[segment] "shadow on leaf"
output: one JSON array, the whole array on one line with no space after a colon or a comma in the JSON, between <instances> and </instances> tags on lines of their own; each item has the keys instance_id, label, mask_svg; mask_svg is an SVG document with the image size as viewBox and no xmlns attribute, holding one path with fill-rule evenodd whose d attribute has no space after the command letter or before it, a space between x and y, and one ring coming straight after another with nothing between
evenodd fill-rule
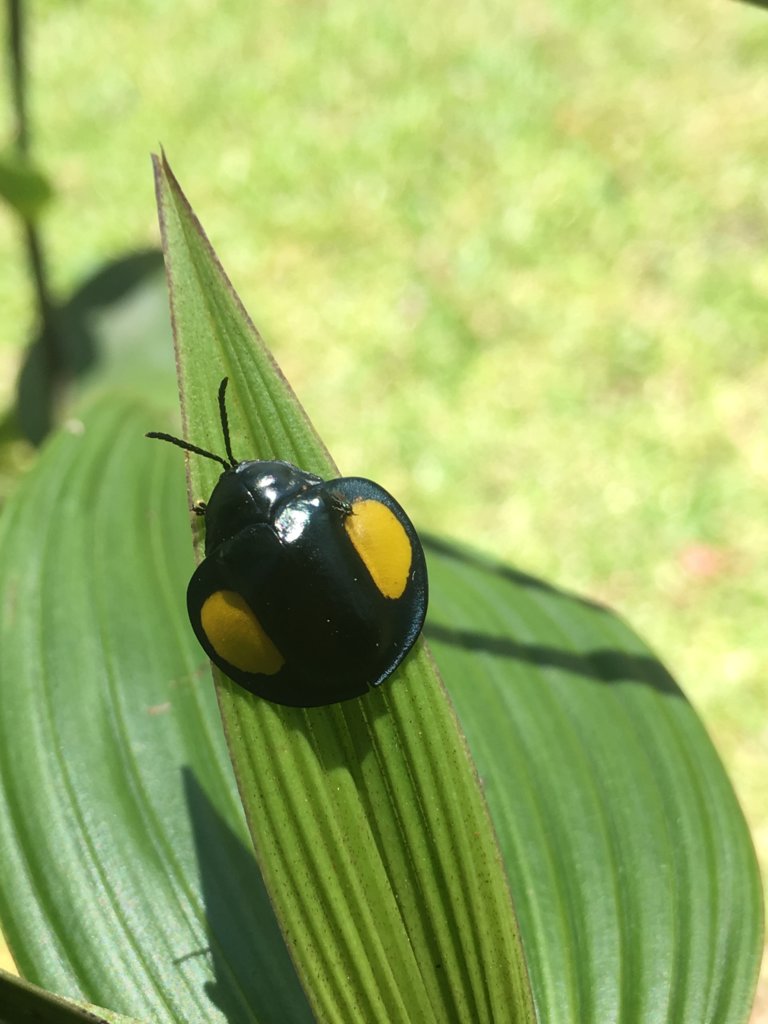
<instances>
[{"instance_id":1,"label":"shadow on leaf","mask_svg":"<svg viewBox=\"0 0 768 1024\"><path fill-rule=\"evenodd\" d=\"M177 961L181 970L183 960L199 955L208 955L216 979L206 985L207 994L230 1024L256 1019L262 1024L283 1024L286 1020L311 1024L313 1018L287 951L252 850L245 840L235 833L211 803L190 769L183 769L183 782L198 862L208 935L208 949L191 950Z\"/></svg>"},{"instance_id":2,"label":"shadow on leaf","mask_svg":"<svg viewBox=\"0 0 768 1024\"><path fill-rule=\"evenodd\" d=\"M682 692L670 674L653 654L607 647L597 649L575 650L548 644L530 643L508 634L495 635L471 628L470 623L442 624L429 617L425 629L425 636L439 648L441 644L530 664L542 669L553 669L610 684L625 682L639 683L660 692L683 698ZM521 603L515 592L538 593L541 605L545 607L553 623L565 619L570 623L578 622L580 617L598 616L603 624L613 618L618 629L624 628L619 617L607 607L556 587L487 557L427 534L422 538L426 551L439 562L462 564L472 576L472 587L488 592L516 609ZM497 590L500 582L505 591ZM530 595L524 602L529 607Z\"/></svg>"},{"instance_id":3,"label":"shadow on leaf","mask_svg":"<svg viewBox=\"0 0 768 1024\"><path fill-rule=\"evenodd\" d=\"M52 428L73 384L108 360L115 361L115 347L129 349L151 344L152 351L171 353L166 343L170 335L162 256L158 250L152 249L126 255L102 266L74 292L70 299L50 310L50 322L42 328L27 350L19 378L15 418L21 435L35 445L39 445ZM130 330L131 311L138 322L136 330ZM152 305L151 314L146 313L148 304ZM151 321L151 329L147 330L147 321Z\"/></svg>"}]
</instances>

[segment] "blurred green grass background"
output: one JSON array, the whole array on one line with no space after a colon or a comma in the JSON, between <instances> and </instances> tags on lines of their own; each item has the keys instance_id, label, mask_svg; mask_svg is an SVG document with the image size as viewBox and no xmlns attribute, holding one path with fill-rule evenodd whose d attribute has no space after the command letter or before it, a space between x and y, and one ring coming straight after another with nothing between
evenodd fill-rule
<instances>
[{"instance_id":1,"label":"blurred green grass background","mask_svg":"<svg viewBox=\"0 0 768 1024\"><path fill-rule=\"evenodd\" d=\"M472 543L534 574L611 603L652 643L701 713L730 771L768 871L768 638L765 627L768 461L765 431L768 384L768 93L768 12L737 4L558 0L459 4L290 0L265 2L44 0L28 7L33 151L59 191L43 225L54 286L63 297L109 257L158 240L148 153L162 145L247 306L344 472L371 476L396 493L421 527ZM16 223L0 210L0 368L3 403L10 399L19 353L32 328L33 304ZM0 105L0 140L11 140L8 92Z\"/></svg>"}]
</instances>

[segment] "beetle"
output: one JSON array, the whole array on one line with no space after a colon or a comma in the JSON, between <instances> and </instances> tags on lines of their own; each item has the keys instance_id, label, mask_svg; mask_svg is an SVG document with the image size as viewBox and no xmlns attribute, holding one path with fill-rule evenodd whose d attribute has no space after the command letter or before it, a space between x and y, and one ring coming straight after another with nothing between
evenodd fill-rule
<instances>
[{"instance_id":1,"label":"beetle","mask_svg":"<svg viewBox=\"0 0 768 1024\"><path fill-rule=\"evenodd\" d=\"M424 553L416 531L400 504L382 487L370 480L352 476L326 480L281 460L236 460L232 453L226 404L227 377L222 380L217 395L226 458L166 433L150 431L147 435L219 463L224 468L207 502L196 502L194 511L205 518L205 557L191 577L187 592L187 608L194 634L212 662L228 677L251 692L274 703L297 707L318 707L358 697L384 682L408 654L422 630L428 602L428 582Z\"/></svg>"}]
</instances>

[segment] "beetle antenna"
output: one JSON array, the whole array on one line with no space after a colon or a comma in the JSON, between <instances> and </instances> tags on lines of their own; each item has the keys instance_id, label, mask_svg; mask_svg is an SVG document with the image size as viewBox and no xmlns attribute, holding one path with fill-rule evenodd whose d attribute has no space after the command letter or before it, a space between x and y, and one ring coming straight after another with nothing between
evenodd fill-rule
<instances>
[{"instance_id":1,"label":"beetle antenna","mask_svg":"<svg viewBox=\"0 0 768 1024\"><path fill-rule=\"evenodd\" d=\"M149 432L144 436L151 438L162 440L170 443L187 451L197 454L215 461L219 463L227 470L231 468L224 458L176 437L162 432Z\"/></svg>"},{"instance_id":2,"label":"beetle antenna","mask_svg":"<svg viewBox=\"0 0 768 1024\"><path fill-rule=\"evenodd\" d=\"M225 395L228 382L228 378L226 377L221 380L218 392L218 401L222 428L226 453L233 469L239 464L233 455L231 445L227 412L226 408Z\"/></svg>"}]
</instances>

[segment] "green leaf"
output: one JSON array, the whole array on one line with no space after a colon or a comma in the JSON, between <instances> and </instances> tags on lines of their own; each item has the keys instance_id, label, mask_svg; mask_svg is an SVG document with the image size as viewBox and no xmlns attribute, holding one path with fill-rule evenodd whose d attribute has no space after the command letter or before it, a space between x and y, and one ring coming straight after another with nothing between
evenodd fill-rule
<instances>
[{"instance_id":1,"label":"green leaf","mask_svg":"<svg viewBox=\"0 0 768 1024\"><path fill-rule=\"evenodd\" d=\"M54 995L0 970L0 1024L140 1024L134 1019L88 1004L78 1004Z\"/></svg>"},{"instance_id":2,"label":"green leaf","mask_svg":"<svg viewBox=\"0 0 768 1024\"><path fill-rule=\"evenodd\" d=\"M743 1022L748 1019L762 952L761 884L757 862L745 821L715 750L689 703L662 665L630 629L613 613L482 557L432 540L427 546L433 591L428 633L477 761L511 878L539 1017L543 1021L685 1024Z\"/></svg>"},{"instance_id":3,"label":"green leaf","mask_svg":"<svg viewBox=\"0 0 768 1024\"><path fill-rule=\"evenodd\" d=\"M0 197L5 200L24 218L31 221L37 218L52 198L53 191L46 177L27 160L12 153L0 154Z\"/></svg>"},{"instance_id":4,"label":"green leaf","mask_svg":"<svg viewBox=\"0 0 768 1024\"><path fill-rule=\"evenodd\" d=\"M507 885L478 781L451 708L423 643L388 683L360 700L309 710L279 707L254 697L215 671L218 698L241 797L259 862L289 948L316 1015L323 1021L471 1021L532 1020L530 995ZM164 159L156 161L157 189L170 289L185 437L210 450L221 446L216 395L219 378L229 375L234 450L252 457L280 457L323 476L337 472L242 307ZM192 498L209 494L218 475L211 462L193 457L188 464Z\"/></svg>"},{"instance_id":5,"label":"green leaf","mask_svg":"<svg viewBox=\"0 0 768 1024\"><path fill-rule=\"evenodd\" d=\"M169 418L163 407L141 396L126 382L124 394L112 387L92 397L91 404L54 437L3 512L0 522L0 881L0 917L18 968L27 979L71 998L87 1000L157 1024L311 1020L253 859L222 736L207 664L189 629L184 606L185 586L193 567L181 461L176 450L144 440L144 431Z\"/></svg>"}]
</instances>

